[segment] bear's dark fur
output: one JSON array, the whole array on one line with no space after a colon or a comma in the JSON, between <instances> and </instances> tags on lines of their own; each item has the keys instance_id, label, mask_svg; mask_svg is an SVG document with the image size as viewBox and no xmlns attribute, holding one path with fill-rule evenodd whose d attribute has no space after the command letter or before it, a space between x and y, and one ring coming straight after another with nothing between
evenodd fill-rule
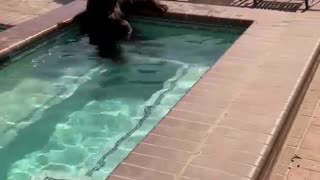
<instances>
[{"instance_id":1,"label":"bear's dark fur","mask_svg":"<svg viewBox=\"0 0 320 180\"><path fill-rule=\"evenodd\" d=\"M74 21L79 25L80 31L83 34L87 35L89 39L89 43L97 46L100 56L113 58L117 54L118 50L118 41L122 38L129 35L132 30L128 22L123 19L120 14L116 12L115 8L116 9L118 2L117 0L88 0L87 3L86 10L74 17Z\"/></svg>"},{"instance_id":2,"label":"bear's dark fur","mask_svg":"<svg viewBox=\"0 0 320 180\"><path fill-rule=\"evenodd\" d=\"M89 39L89 43L98 47L99 52L101 56L106 57L112 57L116 55L120 52L118 45L118 41L125 37L129 38L132 32L132 28L126 19L127 16L132 14L137 15L161 15L165 13L169 8L165 5L161 4L156 0L88 0L87 3L86 10L73 18L79 25L81 33L88 35Z\"/></svg>"}]
</instances>

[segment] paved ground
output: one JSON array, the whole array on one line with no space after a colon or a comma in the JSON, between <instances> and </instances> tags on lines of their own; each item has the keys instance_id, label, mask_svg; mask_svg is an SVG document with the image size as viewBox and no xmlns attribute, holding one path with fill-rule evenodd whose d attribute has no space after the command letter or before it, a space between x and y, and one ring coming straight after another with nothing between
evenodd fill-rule
<instances>
[{"instance_id":1,"label":"paved ground","mask_svg":"<svg viewBox=\"0 0 320 180\"><path fill-rule=\"evenodd\" d=\"M15 25L24 21L45 13L51 10L73 1L74 0L9 0L0 0L0 24L11 25ZM262 9L275 9L283 11L292 11L301 12L304 8L303 0L265 0L257 6ZM180 1L194 3L207 4L227 6L240 7L251 7L252 3L252 0L172 0L175 1ZM312 10L315 11L320 10L320 0L311 0L310 2Z\"/></svg>"},{"instance_id":2,"label":"paved ground","mask_svg":"<svg viewBox=\"0 0 320 180\"><path fill-rule=\"evenodd\" d=\"M303 11L305 7L303 3L304 3L304 0L264 0L259 3L257 8L262 9L271 9L290 12L299 12ZM208 4L225 6L240 7L244 7L249 8L247 7L252 7L253 1L254 0L171 0L174 1L180 1L193 3ZM319 10L320 6L318 5L319 1L313 1L309 0L310 2L310 6L311 6L313 10Z\"/></svg>"},{"instance_id":3,"label":"paved ground","mask_svg":"<svg viewBox=\"0 0 320 180\"><path fill-rule=\"evenodd\" d=\"M273 176L273 180L283 180L281 179L298 180L303 179L316 180L320 180L320 141L316 139L320 137L320 107L319 103L320 95L320 69L318 69L297 116L289 135L284 148L277 163ZM19 23L45 13L66 3L68 1L48 0L12 0L8 1L4 0L0 0L0 24L15 25ZM190 2L197 3L203 3L241 7L249 6L252 2L245 0L240 1L228 0L190 0ZM284 11L296 11L300 13L303 6L299 1L290 1L291 3L285 6L283 3L279 3ZM316 16L319 14L320 19L320 11L318 11L318 2L311 2L314 4L313 11L306 12ZM271 8L276 6L277 4L267 2L262 4L260 8Z\"/></svg>"},{"instance_id":4,"label":"paved ground","mask_svg":"<svg viewBox=\"0 0 320 180\"><path fill-rule=\"evenodd\" d=\"M15 25L24 21L45 13L71 1L72 0L8 0L0 0L0 24L11 25Z\"/></svg>"},{"instance_id":5,"label":"paved ground","mask_svg":"<svg viewBox=\"0 0 320 180\"><path fill-rule=\"evenodd\" d=\"M273 172L272 180L320 180L320 110L320 69L318 68L300 108L297 116L294 121L293 125L286 140L286 142L283 148L278 161Z\"/></svg>"}]
</instances>

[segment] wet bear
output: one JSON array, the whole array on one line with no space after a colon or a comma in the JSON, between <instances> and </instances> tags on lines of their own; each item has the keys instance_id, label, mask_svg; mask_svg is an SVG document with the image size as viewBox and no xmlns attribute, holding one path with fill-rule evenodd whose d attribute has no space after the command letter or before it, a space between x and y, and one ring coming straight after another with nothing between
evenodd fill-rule
<instances>
[{"instance_id":1,"label":"wet bear","mask_svg":"<svg viewBox=\"0 0 320 180\"><path fill-rule=\"evenodd\" d=\"M88 0L85 11L81 13L74 17L74 21L79 25L80 32L85 35L87 35L89 39L89 43L96 46L99 52L100 56L114 58L112 57L118 54L118 41L132 33L132 30L128 22L123 19L118 13L115 13L118 1L116 0Z\"/></svg>"},{"instance_id":2,"label":"wet bear","mask_svg":"<svg viewBox=\"0 0 320 180\"><path fill-rule=\"evenodd\" d=\"M97 46L100 56L105 57L113 57L118 55L122 52L118 44L119 40L126 38L130 38L132 31L131 26L126 19L129 16L133 14L136 15L148 15L146 16L160 15L164 14L169 8L165 5L161 4L159 1L155 0L88 0L87 3L86 10L73 18L79 25L81 33L88 35L89 39L89 43Z\"/></svg>"}]
</instances>

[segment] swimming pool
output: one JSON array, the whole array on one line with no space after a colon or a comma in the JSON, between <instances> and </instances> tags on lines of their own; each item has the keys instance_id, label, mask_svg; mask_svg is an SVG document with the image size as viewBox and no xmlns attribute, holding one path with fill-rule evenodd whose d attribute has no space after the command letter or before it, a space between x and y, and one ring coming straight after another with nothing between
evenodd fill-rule
<instances>
[{"instance_id":1,"label":"swimming pool","mask_svg":"<svg viewBox=\"0 0 320 180\"><path fill-rule=\"evenodd\" d=\"M71 28L45 42L15 56L12 61L2 65L0 72L0 161L0 180L59 179L94 179L101 180L105 179L145 136L170 110L235 41L243 32L244 28L232 28L149 19L135 19L133 25L136 31L135 41L121 43L126 63L116 65L107 60L97 57L95 47L88 45L88 39L79 35L76 27Z\"/></svg>"}]
</instances>

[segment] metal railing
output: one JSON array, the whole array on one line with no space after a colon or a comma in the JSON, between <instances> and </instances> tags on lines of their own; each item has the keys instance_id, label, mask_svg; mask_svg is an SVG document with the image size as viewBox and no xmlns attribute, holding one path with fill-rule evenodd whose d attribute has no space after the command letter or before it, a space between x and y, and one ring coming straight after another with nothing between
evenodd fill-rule
<instances>
[{"instance_id":1,"label":"metal railing","mask_svg":"<svg viewBox=\"0 0 320 180\"><path fill-rule=\"evenodd\" d=\"M253 7L257 7L259 2L263 1L261 0L253 0ZM308 0L304 0L305 2L305 10L308 10L310 6L309 7L309 3Z\"/></svg>"}]
</instances>

